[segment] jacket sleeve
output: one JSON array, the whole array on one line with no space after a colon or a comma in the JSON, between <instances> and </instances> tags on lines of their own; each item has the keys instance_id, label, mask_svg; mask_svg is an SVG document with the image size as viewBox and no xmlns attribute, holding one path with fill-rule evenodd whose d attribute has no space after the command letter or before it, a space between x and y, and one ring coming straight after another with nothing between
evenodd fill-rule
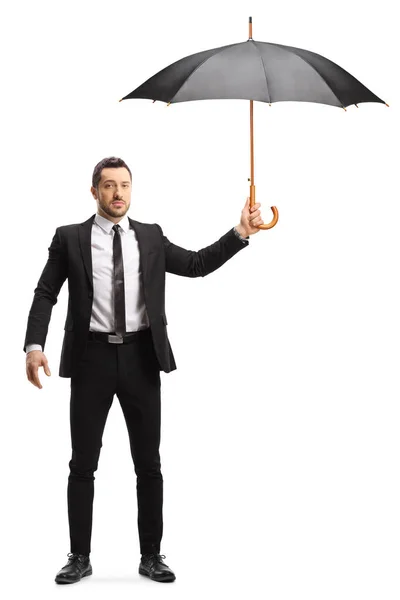
<instances>
[{"instance_id":1,"label":"jacket sleeve","mask_svg":"<svg viewBox=\"0 0 400 600\"><path fill-rule=\"evenodd\" d=\"M210 245L197 251L185 249L172 243L168 239L163 233L162 228L157 224L163 243L165 255L165 262L166 272L187 277L203 277L218 269L238 252L249 244L248 240L239 238L234 232L232 228L217 241Z\"/></svg>"},{"instance_id":2,"label":"jacket sleeve","mask_svg":"<svg viewBox=\"0 0 400 600\"><path fill-rule=\"evenodd\" d=\"M44 348L53 306L57 303L57 297L64 282L67 277L68 269L66 250L61 237L60 228L57 228L52 240L50 247L48 248L49 254L47 262L42 272L34 292L34 298L29 312L25 340L23 350L26 351L27 344L40 344Z\"/></svg>"}]
</instances>

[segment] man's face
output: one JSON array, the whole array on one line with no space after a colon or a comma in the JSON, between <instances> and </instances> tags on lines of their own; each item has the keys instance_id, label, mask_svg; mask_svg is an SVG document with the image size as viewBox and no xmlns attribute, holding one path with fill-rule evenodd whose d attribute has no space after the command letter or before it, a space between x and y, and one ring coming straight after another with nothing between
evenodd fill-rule
<instances>
[{"instance_id":1,"label":"man's face","mask_svg":"<svg viewBox=\"0 0 400 600\"><path fill-rule=\"evenodd\" d=\"M97 202L98 208L98 213L114 222L118 222L126 213L130 207L131 197L131 183L129 171L124 167L119 167L115 168L104 168L101 172L101 178L97 189L92 186L91 191ZM120 204L116 204L117 201L123 202Z\"/></svg>"}]
</instances>

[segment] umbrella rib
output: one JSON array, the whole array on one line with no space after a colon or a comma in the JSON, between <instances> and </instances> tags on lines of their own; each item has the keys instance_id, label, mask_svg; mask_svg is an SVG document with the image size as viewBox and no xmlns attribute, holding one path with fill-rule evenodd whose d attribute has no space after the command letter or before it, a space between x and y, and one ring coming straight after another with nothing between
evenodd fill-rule
<instances>
[{"instance_id":1,"label":"umbrella rib","mask_svg":"<svg viewBox=\"0 0 400 600\"><path fill-rule=\"evenodd\" d=\"M256 49L260 56L264 71L265 76L265 80L267 89L267 94L269 99L268 102L271 103L271 98L268 85L268 82L266 70L262 55L254 40L251 40Z\"/></svg>"},{"instance_id":2,"label":"umbrella rib","mask_svg":"<svg viewBox=\"0 0 400 600\"><path fill-rule=\"evenodd\" d=\"M272 43L270 44L278 47L286 52L290 54L296 54L294 55L305 62L315 71L324 82L332 93L342 105L342 107L344 106L343 102L340 99L333 91L331 87L325 79L317 69L307 60L295 52L287 50L281 45L279 44L274 44Z\"/></svg>"},{"instance_id":3,"label":"umbrella rib","mask_svg":"<svg viewBox=\"0 0 400 600\"><path fill-rule=\"evenodd\" d=\"M212 58L218 53L222 52L226 49L239 44L236 43L235 44L227 45L216 49L217 51L203 60L203 61L196 66L190 74L185 80L175 93L173 97L169 100L170 104L180 90L181 88L198 69L208 60Z\"/></svg>"}]
</instances>

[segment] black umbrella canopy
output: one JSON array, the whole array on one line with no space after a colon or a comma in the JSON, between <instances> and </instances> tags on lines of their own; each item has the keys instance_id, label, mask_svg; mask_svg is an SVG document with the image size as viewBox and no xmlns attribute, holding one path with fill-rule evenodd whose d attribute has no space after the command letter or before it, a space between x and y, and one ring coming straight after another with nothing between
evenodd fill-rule
<instances>
[{"instance_id":1,"label":"black umbrella canopy","mask_svg":"<svg viewBox=\"0 0 400 600\"><path fill-rule=\"evenodd\" d=\"M175 62L158 72L133 91L120 100L141 98L164 101L169 104L196 100L217 99L250 99L250 188L249 205L251 210L255 203L253 124L253 101L271 103L283 101L294 101L320 103L344 108L349 105L370 102L386 103L340 66L316 53L295 47L257 41L252 38L252 17L249 17L249 37L247 41L215 48L190 55ZM275 226L278 220L278 211L276 206L271 206L274 217L270 223L257 225L261 229L269 229Z\"/></svg>"},{"instance_id":2,"label":"black umbrella canopy","mask_svg":"<svg viewBox=\"0 0 400 600\"><path fill-rule=\"evenodd\" d=\"M296 47L258 41L251 38L244 42L219 47L189 55L171 64L154 75L122 99L144 98L171 103L211 99L243 99L271 103L283 101L298 101L319 103L341 107L368 102L386 103L345 70L330 60L316 53Z\"/></svg>"}]
</instances>

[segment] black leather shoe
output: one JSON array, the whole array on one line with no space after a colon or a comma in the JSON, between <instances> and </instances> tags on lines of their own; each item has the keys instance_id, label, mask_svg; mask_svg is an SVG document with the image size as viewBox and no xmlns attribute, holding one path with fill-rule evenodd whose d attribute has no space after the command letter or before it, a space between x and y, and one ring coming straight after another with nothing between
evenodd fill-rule
<instances>
[{"instance_id":1,"label":"black leather shoe","mask_svg":"<svg viewBox=\"0 0 400 600\"><path fill-rule=\"evenodd\" d=\"M89 556L75 553L68 553L68 562L57 574L55 580L58 583L74 583L80 581L81 578L92 574L92 568Z\"/></svg>"},{"instance_id":2,"label":"black leather shoe","mask_svg":"<svg viewBox=\"0 0 400 600\"><path fill-rule=\"evenodd\" d=\"M161 582L171 582L176 579L175 575L171 569L161 560L166 556L155 553L149 554L142 554L139 569L139 574L147 576L153 580Z\"/></svg>"}]
</instances>

